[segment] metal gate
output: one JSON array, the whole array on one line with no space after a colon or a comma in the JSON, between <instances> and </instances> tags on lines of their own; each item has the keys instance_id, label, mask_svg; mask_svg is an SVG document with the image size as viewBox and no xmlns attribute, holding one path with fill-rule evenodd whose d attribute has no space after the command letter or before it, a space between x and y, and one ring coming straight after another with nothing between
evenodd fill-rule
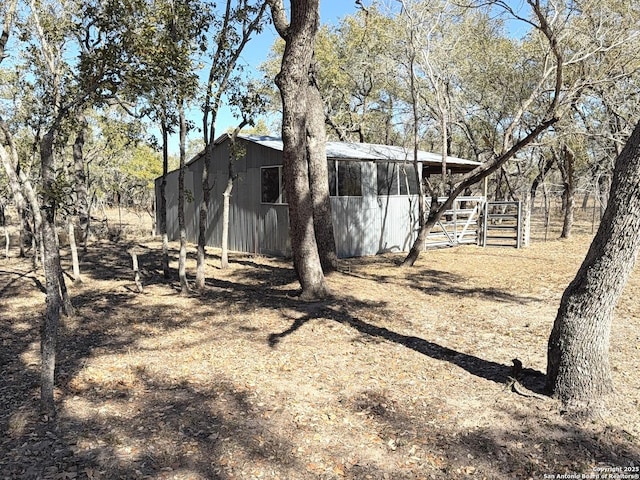
<instances>
[{"instance_id":1,"label":"metal gate","mask_svg":"<svg viewBox=\"0 0 640 480\"><path fill-rule=\"evenodd\" d=\"M445 212L429 234L425 243L425 248L453 246L464 244L481 244L481 221L485 206L485 197L479 196L463 196L455 199L451 209ZM442 197L438 198L438 203L444 203L448 197Z\"/></svg>"},{"instance_id":2,"label":"metal gate","mask_svg":"<svg viewBox=\"0 0 640 480\"><path fill-rule=\"evenodd\" d=\"M506 246L510 247L521 248L523 235L522 228L522 207L520 201L494 201L487 202L484 220L483 246Z\"/></svg>"}]
</instances>

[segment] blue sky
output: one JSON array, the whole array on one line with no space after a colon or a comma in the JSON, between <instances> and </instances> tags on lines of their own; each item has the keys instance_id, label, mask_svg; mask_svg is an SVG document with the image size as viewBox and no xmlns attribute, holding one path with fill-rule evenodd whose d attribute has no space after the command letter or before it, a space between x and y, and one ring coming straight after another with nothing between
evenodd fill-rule
<instances>
[{"instance_id":1,"label":"blue sky","mask_svg":"<svg viewBox=\"0 0 640 480\"><path fill-rule=\"evenodd\" d=\"M270 23L261 34L253 39L247 46L242 58L247 64L256 69L267 59L271 47L278 36L274 28ZM336 25L345 16L354 13L356 10L355 0L321 0L320 5L321 23ZM229 109L225 108L219 113L216 128L217 136L232 128L233 128L239 123L239 119L235 117ZM202 120L199 116L199 109L192 119L198 127L201 125ZM195 132L191 132L190 138L196 138L200 134ZM175 152L179 148L175 145Z\"/></svg>"},{"instance_id":2,"label":"blue sky","mask_svg":"<svg viewBox=\"0 0 640 480\"><path fill-rule=\"evenodd\" d=\"M278 36L272 24L269 24L265 30L248 44L243 58L257 67L261 63L266 60L271 46ZM338 24L343 17L356 11L355 0L321 0L320 4L321 24ZM270 19L270 14L268 10L267 14Z\"/></svg>"}]
</instances>

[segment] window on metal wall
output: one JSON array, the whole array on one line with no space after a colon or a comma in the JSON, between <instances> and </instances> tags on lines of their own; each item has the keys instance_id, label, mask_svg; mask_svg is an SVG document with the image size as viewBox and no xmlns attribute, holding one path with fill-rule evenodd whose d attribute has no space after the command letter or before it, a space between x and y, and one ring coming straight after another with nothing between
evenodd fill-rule
<instances>
[{"instance_id":1,"label":"window on metal wall","mask_svg":"<svg viewBox=\"0 0 640 480\"><path fill-rule=\"evenodd\" d=\"M284 189L284 185L281 166L275 166L271 167L261 167L261 203L281 204L286 203L286 197Z\"/></svg>"},{"instance_id":2,"label":"window on metal wall","mask_svg":"<svg viewBox=\"0 0 640 480\"><path fill-rule=\"evenodd\" d=\"M329 160L328 163L329 188L331 196L362 196L362 162L354 161L339 161Z\"/></svg>"},{"instance_id":3,"label":"window on metal wall","mask_svg":"<svg viewBox=\"0 0 640 480\"><path fill-rule=\"evenodd\" d=\"M398 171L400 191L400 195L418 195L418 189L415 168L413 165L407 164L398 164Z\"/></svg>"},{"instance_id":4,"label":"window on metal wall","mask_svg":"<svg viewBox=\"0 0 640 480\"><path fill-rule=\"evenodd\" d=\"M379 196L389 196L398 194L397 168L397 164L392 162L385 162L376 164L377 174L377 192Z\"/></svg>"},{"instance_id":5,"label":"window on metal wall","mask_svg":"<svg viewBox=\"0 0 640 480\"><path fill-rule=\"evenodd\" d=\"M401 195L412 195L417 194L417 184L414 166L408 164L393 162L382 162L377 164L377 187L378 195L384 196Z\"/></svg>"}]
</instances>

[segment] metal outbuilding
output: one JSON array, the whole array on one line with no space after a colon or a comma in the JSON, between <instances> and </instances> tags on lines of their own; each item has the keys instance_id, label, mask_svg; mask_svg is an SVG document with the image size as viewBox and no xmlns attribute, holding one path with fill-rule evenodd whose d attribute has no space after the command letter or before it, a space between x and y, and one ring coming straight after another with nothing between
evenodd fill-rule
<instances>
[{"instance_id":1,"label":"metal outbuilding","mask_svg":"<svg viewBox=\"0 0 640 480\"><path fill-rule=\"evenodd\" d=\"M337 250L340 257L364 256L390 251L407 251L415 238L418 226L416 184L413 160L413 150L395 146L337 142L327 142L326 148L329 171L331 201ZM289 256L291 247L288 232L288 209L284 192L282 174L282 139L274 137L240 135L237 140L237 151L242 152L235 160L234 168L238 175L231 197L229 250L234 251L282 256ZM206 233L207 245L217 247L221 245L222 221L222 194L227 183L230 142L228 134L217 139L211 153L210 173L211 197ZM185 186L188 200L185 207L185 213L188 241L197 242L199 209L202 198L202 173L205 156L204 151L186 165ZM167 173L167 232L170 240L178 240L178 170ZM423 175L440 173L442 155L419 151L418 162ZM453 173L463 173L474 169L480 163L455 157L447 157L447 167ZM159 202L161 177L155 180L157 206ZM472 216L468 214L464 231L471 231ZM477 203L477 199L459 199L459 203Z\"/></svg>"}]
</instances>

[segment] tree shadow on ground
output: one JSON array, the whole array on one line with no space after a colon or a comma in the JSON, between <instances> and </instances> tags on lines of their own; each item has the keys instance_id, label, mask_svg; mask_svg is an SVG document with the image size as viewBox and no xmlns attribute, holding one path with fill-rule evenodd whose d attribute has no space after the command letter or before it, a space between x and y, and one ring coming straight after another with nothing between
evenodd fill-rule
<instances>
[{"instance_id":1,"label":"tree shadow on ground","mask_svg":"<svg viewBox=\"0 0 640 480\"><path fill-rule=\"evenodd\" d=\"M0 298L20 295L25 287L24 281L27 280L33 283L36 288L42 293L46 293L46 289L37 276L35 270L21 271L5 269L0 270L0 277L10 276L12 278L7 282L6 282L0 290Z\"/></svg>"},{"instance_id":2,"label":"tree shadow on ground","mask_svg":"<svg viewBox=\"0 0 640 480\"><path fill-rule=\"evenodd\" d=\"M128 352L142 338L153 335L135 327L155 327L166 331L188 324L192 319L175 318L160 309L146 308L137 303L137 295L120 291L114 292L88 290L73 298L79 317L63 320L60 327L56 387L57 418L45 422L40 418L38 408L39 380L37 344L39 340L38 322L9 322L0 331L0 435L0 477L15 479L50 479L81 478L85 479L181 478L220 479L237 478L229 472L262 470L281 471L281 478L295 478L291 471L304 470L290 453L295 450L289 439L269 426L269 415L253 391L222 375L211 375L205 383L176 383L147 371L143 365L128 365L131 371L126 380L106 381L101 377L79 381L88 361L104 355Z\"/></svg>"},{"instance_id":3,"label":"tree shadow on ground","mask_svg":"<svg viewBox=\"0 0 640 480\"><path fill-rule=\"evenodd\" d=\"M478 377L504 385L513 372L513 367L484 359L449 348L416 336L406 335L366 322L350 313L352 310L381 309L384 305L365 302L350 298L344 298L339 300L334 299L332 303L327 302L320 309L316 308L305 315L295 320L289 328L281 332L269 334L268 343L274 349L282 339L293 334L308 323L321 318L332 320L341 324L346 325L366 336L384 340L398 344L434 359L447 362L455 365ZM541 372L530 369L525 369L519 378L522 384L535 392L544 393L544 385L545 375Z\"/></svg>"},{"instance_id":4,"label":"tree shadow on ground","mask_svg":"<svg viewBox=\"0 0 640 480\"><path fill-rule=\"evenodd\" d=\"M489 301L504 303L512 303L522 305L541 300L539 298L522 295L516 295L501 289L490 287L478 287L465 285L468 280L462 276L441 270L419 267L413 267L405 278L379 273L346 272L347 275L382 283L391 282L402 285L430 296L447 295L483 298ZM389 268L401 268L395 266Z\"/></svg>"},{"instance_id":5,"label":"tree shadow on ground","mask_svg":"<svg viewBox=\"0 0 640 480\"><path fill-rule=\"evenodd\" d=\"M22 430L4 429L0 461L3 478L24 479L104 478L109 479L175 478L224 479L237 478L230 472L242 470L248 473L268 469L280 471L284 478L301 468L291 453L295 450L290 440L268 426L268 415L253 392L240 388L224 377L212 377L206 385L174 384L139 370L131 381L135 386L119 384L107 386L99 382L93 385L89 382L63 392L64 396L73 399L66 405L61 405L56 421L46 423L24 418ZM22 405L22 412L28 411L28 405Z\"/></svg>"},{"instance_id":6,"label":"tree shadow on ground","mask_svg":"<svg viewBox=\"0 0 640 480\"><path fill-rule=\"evenodd\" d=\"M159 334L147 329L152 326L163 332L189 325L196 320L192 312L176 317L162 306L152 308L141 304L137 295L123 290L111 291L95 288L73 297L80 316L76 321L64 321L61 330L57 399L61 411L55 422L41 423L37 415L38 367L24 358L27 353L37 354L38 329L36 321L28 327L16 324L0 331L0 398L0 471L8 478L95 478L136 478L190 475L194 478L223 479L237 478L238 470L247 472L243 478L251 478L251 469L263 465L283 478L312 479L321 478L305 471L304 458L292 453L296 447L289 433L275 431L270 423L268 406L249 387L236 385L231 377L215 372L207 383L176 383L145 369L143 365L132 365L129 384L87 380L80 384L68 381L84 371L88 361L104 353L125 353L142 339ZM365 391L360 396L343 399L350 408L373 419L382 438L395 440L389 448L410 458L412 445L405 443L406 432L429 432L421 448L428 450L434 461L408 474L374 461L354 466L344 475L325 478L416 479L416 471L433 473L434 478L456 478L470 471L471 466L487 477L521 478L520 473L565 473L551 470L556 460L565 466L569 457L586 469L590 461L611 465L639 464L640 455L626 446L623 432L610 430L606 439L580 427L564 423L560 418L545 418L538 432L507 431L498 424L460 436L447 427L437 428L428 418L437 420L439 412L426 410L417 418L401 400L380 392ZM475 376L500 384L510 375L511 367L470 355L415 336L403 334L366 320L365 311L377 311L384 315L389 306L385 301L365 302L349 297L335 297L324 302L302 303L295 296L293 269L284 264L258 265L247 264L233 277L238 281L210 278L207 292L189 299L215 315L226 310L249 312L258 308L275 308L286 317L288 309L296 314L291 326L282 332L270 334L266 340L272 348L314 320L326 319L351 328L361 336L395 343L434 359L454 364ZM126 247L91 258L101 264L82 273L97 279L131 278ZM238 323L235 327L253 341L265 341L264 331ZM534 391L543 374L528 370L523 383ZM166 284L157 269L146 273L147 284ZM504 411L517 421L538 421L513 409ZM143 252L143 264L156 258L154 251ZM549 432L564 432L562 439L549 441ZM106 260L123 263L124 267L111 269ZM169 289L166 303L175 303L176 296ZM439 466L438 457L447 458L447 466ZM529 401L503 391L517 401ZM118 317L127 311L126 324ZM36 312L21 312L36 319ZM36 290L28 281L24 285Z\"/></svg>"}]
</instances>

